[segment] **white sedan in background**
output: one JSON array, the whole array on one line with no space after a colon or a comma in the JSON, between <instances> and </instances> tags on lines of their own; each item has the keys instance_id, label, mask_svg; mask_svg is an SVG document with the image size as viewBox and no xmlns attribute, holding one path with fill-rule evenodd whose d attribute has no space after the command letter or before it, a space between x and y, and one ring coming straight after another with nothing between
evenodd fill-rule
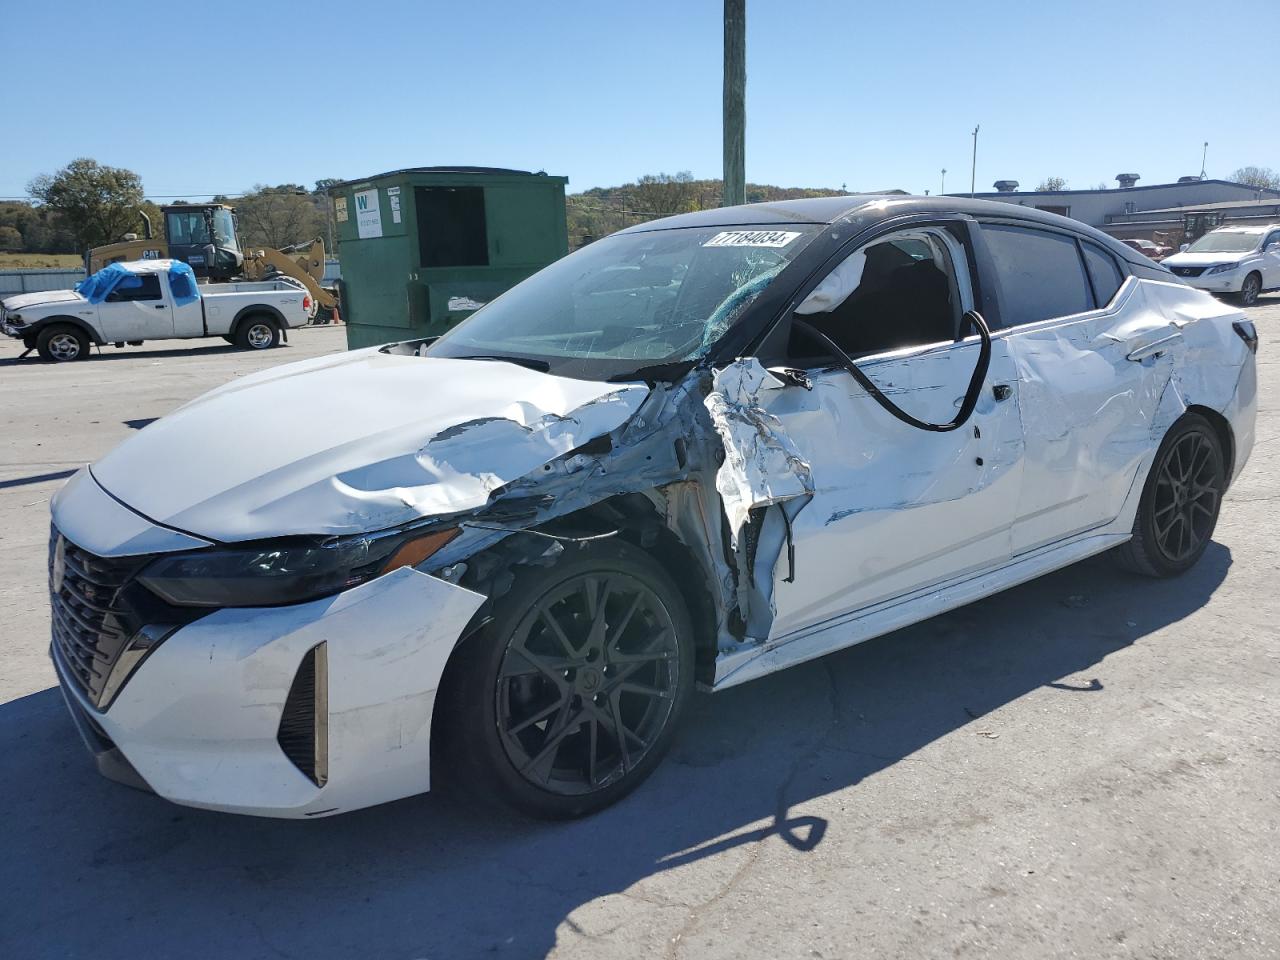
<instances>
[{"instance_id":1,"label":"white sedan in background","mask_svg":"<svg viewBox=\"0 0 1280 960\"><path fill-rule=\"evenodd\" d=\"M1189 285L1215 293L1236 295L1243 305L1253 305L1261 292L1280 289L1280 223L1263 226L1230 226L1211 231L1188 246L1186 250L1166 258L1161 263Z\"/></svg>"},{"instance_id":2,"label":"white sedan in background","mask_svg":"<svg viewBox=\"0 0 1280 960\"><path fill-rule=\"evenodd\" d=\"M1139 254L1082 223L1018 206L946 197L833 197L703 211L643 224L589 245L521 283L439 339L407 342L280 366L225 385L156 422L74 477L53 499L49 563L54 663L71 713L103 772L187 805L277 817L325 816L422 792L444 780L542 817L570 817L601 809L636 788L668 749L695 684L717 691L880 635L1106 550L1143 575L1176 576L1196 563L1212 536L1224 494L1254 445L1256 330L1239 311L1183 284Z\"/></svg>"}]
</instances>

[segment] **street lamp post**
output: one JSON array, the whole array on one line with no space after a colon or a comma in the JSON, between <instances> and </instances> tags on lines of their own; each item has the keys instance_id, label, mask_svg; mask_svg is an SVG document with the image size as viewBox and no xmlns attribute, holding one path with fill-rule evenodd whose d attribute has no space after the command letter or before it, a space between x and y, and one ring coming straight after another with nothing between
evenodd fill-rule
<instances>
[{"instance_id":1,"label":"street lamp post","mask_svg":"<svg viewBox=\"0 0 1280 960\"><path fill-rule=\"evenodd\" d=\"M1208 142L1206 140L1203 144L1202 159L1202 167L1200 173L1200 179L1203 180L1206 178L1206 163Z\"/></svg>"},{"instance_id":2,"label":"street lamp post","mask_svg":"<svg viewBox=\"0 0 1280 960\"><path fill-rule=\"evenodd\" d=\"M976 125L972 134L973 140L973 148L971 172L971 187L970 196L973 197L975 193L976 175L976 155L980 125Z\"/></svg>"},{"instance_id":3,"label":"street lamp post","mask_svg":"<svg viewBox=\"0 0 1280 960\"><path fill-rule=\"evenodd\" d=\"M941 168L941 184L939 192L939 195L945 195L945 184L946 168Z\"/></svg>"}]
</instances>

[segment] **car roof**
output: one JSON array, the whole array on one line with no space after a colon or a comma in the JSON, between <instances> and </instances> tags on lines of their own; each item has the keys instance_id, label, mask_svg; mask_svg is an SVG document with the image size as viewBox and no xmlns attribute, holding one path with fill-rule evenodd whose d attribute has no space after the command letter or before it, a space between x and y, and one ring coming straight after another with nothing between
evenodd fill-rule
<instances>
[{"instance_id":1,"label":"car roof","mask_svg":"<svg viewBox=\"0 0 1280 960\"><path fill-rule=\"evenodd\" d=\"M1213 233L1234 233L1259 234L1275 228L1276 224L1264 225L1258 225L1242 224L1240 225L1229 225L1217 228L1208 232Z\"/></svg>"},{"instance_id":2,"label":"car roof","mask_svg":"<svg viewBox=\"0 0 1280 960\"><path fill-rule=\"evenodd\" d=\"M877 194L861 194L807 198L731 206L691 212L637 224L619 233L639 233L659 230L721 226L728 227L797 224L829 225L856 216L861 218L878 215L881 220L921 214L963 214L976 217L1001 217L1070 230L1094 240L1130 262L1150 265L1144 256L1116 239L1080 221L1019 204L956 196L920 196Z\"/></svg>"}]
</instances>

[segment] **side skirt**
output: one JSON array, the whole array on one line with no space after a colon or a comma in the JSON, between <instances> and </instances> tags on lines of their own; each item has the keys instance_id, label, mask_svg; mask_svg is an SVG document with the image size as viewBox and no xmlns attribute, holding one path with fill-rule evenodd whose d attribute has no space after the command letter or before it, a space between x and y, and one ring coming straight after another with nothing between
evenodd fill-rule
<instances>
[{"instance_id":1,"label":"side skirt","mask_svg":"<svg viewBox=\"0 0 1280 960\"><path fill-rule=\"evenodd\" d=\"M713 690L725 689L874 638L1018 585L1112 548L1131 538L1127 533L1097 533L1046 547L988 572L947 583L850 614L800 633L738 651L721 654L717 661Z\"/></svg>"}]
</instances>

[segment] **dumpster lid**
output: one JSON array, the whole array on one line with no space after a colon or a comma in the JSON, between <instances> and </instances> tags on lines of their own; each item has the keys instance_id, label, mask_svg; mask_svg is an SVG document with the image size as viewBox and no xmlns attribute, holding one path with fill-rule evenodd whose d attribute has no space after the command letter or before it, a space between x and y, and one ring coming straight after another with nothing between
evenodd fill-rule
<instances>
[{"instance_id":1,"label":"dumpster lid","mask_svg":"<svg viewBox=\"0 0 1280 960\"><path fill-rule=\"evenodd\" d=\"M510 168L458 165L442 165L440 166L424 166L398 169L364 177L341 181L334 187L340 187L367 182L393 176L419 173L440 174L477 174L538 177L549 177L545 171L535 172Z\"/></svg>"}]
</instances>

